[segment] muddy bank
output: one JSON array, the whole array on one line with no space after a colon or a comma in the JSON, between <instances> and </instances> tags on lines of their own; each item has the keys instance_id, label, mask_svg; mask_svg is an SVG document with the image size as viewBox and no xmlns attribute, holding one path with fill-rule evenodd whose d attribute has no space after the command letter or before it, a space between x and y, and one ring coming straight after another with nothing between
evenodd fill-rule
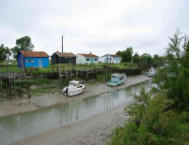
<instances>
[{"instance_id":1,"label":"muddy bank","mask_svg":"<svg viewBox=\"0 0 189 145\"><path fill-rule=\"evenodd\" d=\"M124 107L128 104L123 104L107 111L100 113L89 118L85 120L77 122L73 124L63 127L52 130L26 139L13 144L14 145L66 145L101 145L106 144L109 140L112 133L112 131L115 127L124 125L124 122L128 119L128 115L124 112Z\"/></svg>"},{"instance_id":2,"label":"muddy bank","mask_svg":"<svg viewBox=\"0 0 189 145\"><path fill-rule=\"evenodd\" d=\"M62 95L61 90L57 90L57 92L55 93L46 94L42 94L39 96L33 96L32 98L28 99L27 98L23 99L17 99L0 103L0 117L4 116L11 115L19 113L31 111L39 109L43 107L53 106L54 105L64 103L68 103L74 100L82 100L82 99L97 95L101 94L102 93L107 92L113 89L120 89L143 82L149 80L149 78L144 75L137 75L139 76L134 76L128 77L126 82L125 85L114 88L109 87L105 84L96 83L94 84L86 84L86 88L84 93L80 95L73 97L67 97Z\"/></svg>"}]
</instances>

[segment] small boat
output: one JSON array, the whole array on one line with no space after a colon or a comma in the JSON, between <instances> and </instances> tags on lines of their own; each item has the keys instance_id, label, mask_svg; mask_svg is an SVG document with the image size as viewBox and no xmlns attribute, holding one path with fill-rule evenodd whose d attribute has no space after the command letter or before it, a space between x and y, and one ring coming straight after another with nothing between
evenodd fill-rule
<instances>
[{"instance_id":1,"label":"small boat","mask_svg":"<svg viewBox=\"0 0 189 145\"><path fill-rule=\"evenodd\" d=\"M150 77L154 76L157 72L155 68L151 67L146 74L149 78Z\"/></svg>"},{"instance_id":2,"label":"small boat","mask_svg":"<svg viewBox=\"0 0 189 145\"><path fill-rule=\"evenodd\" d=\"M70 80L69 86L68 86L64 88L63 87L62 93L65 95L72 96L80 94L84 91L85 87L85 85L81 83L78 82L80 81L73 80L71 82Z\"/></svg>"},{"instance_id":3,"label":"small boat","mask_svg":"<svg viewBox=\"0 0 189 145\"><path fill-rule=\"evenodd\" d=\"M126 81L126 75L124 73L120 74L118 73L114 73L113 75L112 73L111 80L107 82L107 85L110 86L114 87L124 84Z\"/></svg>"}]
</instances>

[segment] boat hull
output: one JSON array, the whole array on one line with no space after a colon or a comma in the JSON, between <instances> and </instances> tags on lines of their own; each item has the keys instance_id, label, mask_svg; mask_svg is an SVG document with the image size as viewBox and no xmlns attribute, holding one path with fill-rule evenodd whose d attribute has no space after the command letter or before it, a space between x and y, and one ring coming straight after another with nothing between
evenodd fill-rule
<instances>
[{"instance_id":1,"label":"boat hull","mask_svg":"<svg viewBox=\"0 0 189 145\"><path fill-rule=\"evenodd\" d=\"M81 94L84 90L85 89L78 89L80 90L68 91L68 96L73 96Z\"/></svg>"},{"instance_id":2,"label":"boat hull","mask_svg":"<svg viewBox=\"0 0 189 145\"><path fill-rule=\"evenodd\" d=\"M78 88L69 87L65 87L62 91L64 95L73 96L81 94L83 91L84 93L85 85L81 85L83 86ZM67 93L66 94L66 89L68 89Z\"/></svg>"}]
</instances>

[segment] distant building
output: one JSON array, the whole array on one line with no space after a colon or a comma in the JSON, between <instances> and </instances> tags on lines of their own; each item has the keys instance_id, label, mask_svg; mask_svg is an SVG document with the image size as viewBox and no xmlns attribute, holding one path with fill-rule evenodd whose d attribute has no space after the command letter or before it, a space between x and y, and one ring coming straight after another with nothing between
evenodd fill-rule
<instances>
[{"instance_id":1,"label":"distant building","mask_svg":"<svg viewBox=\"0 0 189 145\"><path fill-rule=\"evenodd\" d=\"M17 59L19 69L20 68L38 67L42 67L44 68L49 66L49 56L46 52L42 51L20 51L18 54Z\"/></svg>"},{"instance_id":2,"label":"distant building","mask_svg":"<svg viewBox=\"0 0 189 145\"><path fill-rule=\"evenodd\" d=\"M121 63L121 57L117 55L109 54L107 54L99 58L99 62L108 63L112 63L117 64Z\"/></svg>"},{"instance_id":3,"label":"distant building","mask_svg":"<svg viewBox=\"0 0 189 145\"><path fill-rule=\"evenodd\" d=\"M52 54L51 59L51 63L54 64L65 63L69 63L76 64L76 55L75 55L72 53L65 52L63 53L56 51L56 52Z\"/></svg>"},{"instance_id":4,"label":"distant building","mask_svg":"<svg viewBox=\"0 0 189 145\"><path fill-rule=\"evenodd\" d=\"M76 63L79 64L87 64L98 63L98 56L95 55L91 53L87 54L77 54Z\"/></svg>"}]
</instances>

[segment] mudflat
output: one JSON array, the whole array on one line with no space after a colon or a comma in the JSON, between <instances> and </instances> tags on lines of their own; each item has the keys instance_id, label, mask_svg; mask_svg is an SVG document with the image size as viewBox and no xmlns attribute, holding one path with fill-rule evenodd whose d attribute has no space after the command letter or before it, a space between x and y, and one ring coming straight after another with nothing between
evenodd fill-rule
<instances>
[{"instance_id":1,"label":"mudflat","mask_svg":"<svg viewBox=\"0 0 189 145\"><path fill-rule=\"evenodd\" d=\"M67 126L58 128L29 138L23 140L15 143L12 145L101 145L106 144L109 140L112 133L112 131L115 127L124 125L125 121L128 119L128 115L124 112L124 107L127 105L125 104L118 106L102 113L99 113L82 121L77 122Z\"/></svg>"},{"instance_id":2,"label":"mudflat","mask_svg":"<svg viewBox=\"0 0 189 145\"><path fill-rule=\"evenodd\" d=\"M143 75L136 75L138 76L133 76L127 77L126 83L124 85L117 87L112 88L107 86L108 85L100 83L90 84L86 83L86 87L85 92L77 96L71 97L63 96L61 90L57 90L57 92L56 93L42 94L38 96L33 96L29 99L30 98L16 99L5 101L0 103L0 117L16 114L25 112L37 110L43 107L47 107L63 103L68 103L74 100L81 100L86 98L104 93L109 91L113 89L120 89L124 88L149 80L149 79L147 76Z\"/></svg>"}]
</instances>

